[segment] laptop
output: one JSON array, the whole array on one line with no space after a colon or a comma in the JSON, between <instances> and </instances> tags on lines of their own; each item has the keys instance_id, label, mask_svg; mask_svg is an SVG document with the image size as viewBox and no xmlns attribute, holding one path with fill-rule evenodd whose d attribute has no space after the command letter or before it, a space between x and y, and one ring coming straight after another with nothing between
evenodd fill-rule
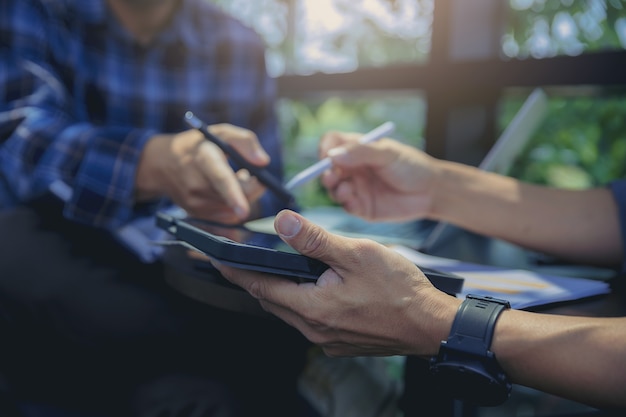
<instances>
[{"instance_id":1,"label":"laptop","mask_svg":"<svg viewBox=\"0 0 626 417\"><path fill-rule=\"evenodd\" d=\"M426 220L419 220L407 222L370 222L347 213L341 207L327 206L321 206L301 209L301 214L313 222L336 234L352 237L361 237L370 238L385 244L399 244L426 252L458 229L445 223ZM480 169L506 175L521 150L525 146L547 114L548 106L548 99L546 93L538 87L527 98L510 123L497 140L479 165ZM268 233L273 233L273 217L246 222L246 227L252 230Z\"/></svg>"}]
</instances>

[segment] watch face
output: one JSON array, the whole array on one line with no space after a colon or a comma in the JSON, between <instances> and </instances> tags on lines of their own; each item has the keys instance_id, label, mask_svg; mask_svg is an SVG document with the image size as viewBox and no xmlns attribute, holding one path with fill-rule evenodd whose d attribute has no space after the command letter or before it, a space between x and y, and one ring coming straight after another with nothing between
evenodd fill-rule
<instances>
[{"instance_id":1,"label":"watch face","mask_svg":"<svg viewBox=\"0 0 626 417\"><path fill-rule=\"evenodd\" d=\"M501 404L509 397L511 386L506 380L503 374L501 378L492 375L484 370L483 366L473 366L465 364L453 363L440 363L434 365L431 369L436 383L443 390L449 393L451 397L470 403L482 406L493 406Z\"/></svg>"}]
</instances>

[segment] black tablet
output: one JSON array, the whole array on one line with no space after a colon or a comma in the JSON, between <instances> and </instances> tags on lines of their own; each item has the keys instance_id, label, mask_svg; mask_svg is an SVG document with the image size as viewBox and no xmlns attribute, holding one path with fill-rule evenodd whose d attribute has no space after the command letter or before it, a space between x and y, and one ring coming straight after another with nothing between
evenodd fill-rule
<instances>
[{"instance_id":1,"label":"black tablet","mask_svg":"<svg viewBox=\"0 0 626 417\"><path fill-rule=\"evenodd\" d=\"M272 273L300 282L314 281L329 267L325 263L298 253L294 252L275 235L248 231L240 227L229 229L239 237L235 240L222 235L210 232L198 221L198 225L190 224L194 220L189 221L162 213L157 213L156 221L158 226L167 231L176 239L190 248L198 251L217 260L223 264L243 269ZM420 267L429 280L440 290L453 295L458 293L462 290L464 279L456 275L427 268ZM229 230L221 226L221 233L227 234Z\"/></svg>"},{"instance_id":2,"label":"black tablet","mask_svg":"<svg viewBox=\"0 0 626 417\"><path fill-rule=\"evenodd\" d=\"M271 273L295 279L299 281L304 280L314 281L329 267L322 262L299 254L276 249L269 246L275 244L272 240L279 239L274 235L268 235L255 233L252 239L252 233L245 233L245 242L238 242L227 237L211 233L184 220L161 213L157 213L157 225L166 230L176 238L202 253L215 259L224 264L238 268Z\"/></svg>"}]
</instances>

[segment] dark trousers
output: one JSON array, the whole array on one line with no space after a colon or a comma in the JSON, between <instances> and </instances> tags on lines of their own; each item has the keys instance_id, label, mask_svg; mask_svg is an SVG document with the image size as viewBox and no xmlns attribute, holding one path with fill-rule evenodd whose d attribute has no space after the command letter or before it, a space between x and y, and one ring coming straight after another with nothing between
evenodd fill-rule
<instances>
[{"instance_id":1,"label":"dark trousers","mask_svg":"<svg viewBox=\"0 0 626 417\"><path fill-rule=\"evenodd\" d=\"M43 200L28 207L0 211L0 371L7 382L12 398L58 405L113 416L206 416L247 415L298 416L300 404L297 393L297 378L303 367L308 343L298 332L277 320L225 311L195 301L168 287L163 278L164 266L159 263L147 265L140 262L107 234L63 219L59 204L52 200Z\"/></svg>"}]
</instances>

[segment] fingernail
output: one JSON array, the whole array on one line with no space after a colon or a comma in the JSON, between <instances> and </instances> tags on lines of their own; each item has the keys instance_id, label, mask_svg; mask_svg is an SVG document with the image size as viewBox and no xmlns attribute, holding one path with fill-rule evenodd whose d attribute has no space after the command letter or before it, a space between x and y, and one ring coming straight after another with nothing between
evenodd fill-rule
<instances>
[{"instance_id":1,"label":"fingernail","mask_svg":"<svg viewBox=\"0 0 626 417\"><path fill-rule=\"evenodd\" d=\"M342 147L331 148L327 153L329 157L335 157L343 155L347 153L347 152L346 148Z\"/></svg>"},{"instance_id":2,"label":"fingernail","mask_svg":"<svg viewBox=\"0 0 626 417\"><path fill-rule=\"evenodd\" d=\"M246 212L242 207L238 206L234 206L233 209L233 210L235 214L239 219L243 219L247 217L247 213Z\"/></svg>"},{"instance_id":3,"label":"fingernail","mask_svg":"<svg viewBox=\"0 0 626 417\"><path fill-rule=\"evenodd\" d=\"M255 159L256 159L263 162L271 160L268 154L263 150L261 149L257 149L254 154Z\"/></svg>"},{"instance_id":4,"label":"fingernail","mask_svg":"<svg viewBox=\"0 0 626 417\"><path fill-rule=\"evenodd\" d=\"M242 169L237 172L237 174L238 176L241 181L245 181L249 180L251 176L248 170L246 169Z\"/></svg>"},{"instance_id":5,"label":"fingernail","mask_svg":"<svg viewBox=\"0 0 626 417\"><path fill-rule=\"evenodd\" d=\"M302 225L299 218L294 215L290 213L284 213L278 215L276 219L276 224L275 226L278 233L282 236L288 238L295 236L300 230Z\"/></svg>"}]
</instances>

